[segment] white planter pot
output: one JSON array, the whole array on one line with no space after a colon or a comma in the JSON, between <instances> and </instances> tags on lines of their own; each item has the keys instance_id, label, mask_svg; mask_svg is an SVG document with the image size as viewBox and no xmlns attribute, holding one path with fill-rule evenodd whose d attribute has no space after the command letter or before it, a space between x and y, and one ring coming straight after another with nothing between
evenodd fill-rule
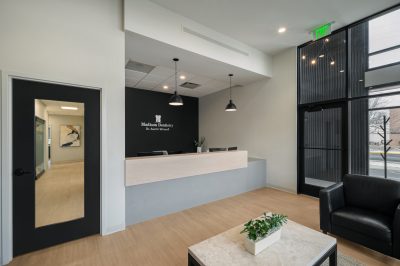
<instances>
[{"instance_id":1,"label":"white planter pot","mask_svg":"<svg viewBox=\"0 0 400 266\"><path fill-rule=\"evenodd\" d=\"M202 151L202 147L197 147L197 153L201 153Z\"/></svg>"},{"instance_id":2,"label":"white planter pot","mask_svg":"<svg viewBox=\"0 0 400 266\"><path fill-rule=\"evenodd\" d=\"M280 229L263 238L256 241L251 240L246 237L244 242L246 250L250 253L254 255L256 255L276 242L281 239L281 232L282 228L280 228Z\"/></svg>"}]
</instances>

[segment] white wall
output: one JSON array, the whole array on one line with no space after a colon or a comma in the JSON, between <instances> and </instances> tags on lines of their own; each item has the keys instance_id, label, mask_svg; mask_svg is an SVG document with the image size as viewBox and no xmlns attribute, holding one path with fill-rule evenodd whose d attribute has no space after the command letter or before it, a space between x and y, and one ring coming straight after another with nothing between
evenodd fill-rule
<instances>
[{"instance_id":1,"label":"white wall","mask_svg":"<svg viewBox=\"0 0 400 266\"><path fill-rule=\"evenodd\" d=\"M244 87L233 89L233 99L238 108L238 112L225 112L224 110L229 98L229 91L225 90L200 98L199 105L199 118L200 136L206 136L207 147L218 147L237 146L241 149L249 150L249 156L267 159L267 185L294 192L297 190L297 105L296 49L292 48L272 57L273 77Z\"/></svg>"},{"instance_id":2,"label":"white wall","mask_svg":"<svg viewBox=\"0 0 400 266\"><path fill-rule=\"evenodd\" d=\"M36 116L46 121L47 121L47 117L46 112L47 114L46 106L40 101L36 99L35 100L35 116Z\"/></svg>"},{"instance_id":3,"label":"white wall","mask_svg":"<svg viewBox=\"0 0 400 266\"><path fill-rule=\"evenodd\" d=\"M84 161L84 145L85 139L84 116L56 115L49 115L49 125L51 128L51 163L58 163L80 161ZM80 147L60 147L60 125L69 125L80 126L81 135L80 138Z\"/></svg>"},{"instance_id":4,"label":"white wall","mask_svg":"<svg viewBox=\"0 0 400 266\"><path fill-rule=\"evenodd\" d=\"M148 0L125 0L124 18L126 30L142 35L173 46L219 61L244 69L269 77L271 76L271 57L256 49L202 25L188 18L173 12ZM206 39L184 32L183 27L187 28L206 37ZM232 47L236 50L227 49L226 46ZM245 53L236 52L238 50Z\"/></svg>"},{"instance_id":5,"label":"white wall","mask_svg":"<svg viewBox=\"0 0 400 266\"><path fill-rule=\"evenodd\" d=\"M16 75L79 85L102 88L102 134L102 208L101 227L104 234L123 229L125 225L124 151L124 52L123 5L122 0L34 0L1 0L0 5L0 68L3 72L2 95L2 131L3 144L3 158L10 158L11 122L11 99L9 79L9 75ZM11 257L11 193L11 163L8 159L3 166L3 179L8 181L2 184L3 200L3 219L7 221L3 226L4 247L3 262L7 262Z\"/></svg>"}]
</instances>

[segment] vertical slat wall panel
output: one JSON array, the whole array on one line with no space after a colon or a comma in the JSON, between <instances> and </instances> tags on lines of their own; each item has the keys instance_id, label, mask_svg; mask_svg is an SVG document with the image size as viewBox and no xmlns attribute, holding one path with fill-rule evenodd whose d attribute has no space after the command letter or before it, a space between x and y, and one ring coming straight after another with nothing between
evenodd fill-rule
<instances>
[{"instance_id":1,"label":"vertical slat wall panel","mask_svg":"<svg viewBox=\"0 0 400 266\"><path fill-rule=\"evenodd\" d=\"M299 55L300 93L300 104L325 101L329 100L340 99L347 97L346 92L346 75L344 71L346 68L346 51L347 47L346 42L346 31L341 31L329 37L327 43L324 38L319 40L300 49ZM316 64L311 64L312 60L316 60ZM334 60L334 65L329 64ZM318 57L323 54L325 57Z\"/></svg>"},{"instance_id":2,"label":"vertical slat wall panel","mask_svg":"<svg viewBox=\"0 0 400 266\"><path fill-rule=\"evenodd\" d=\"M350 160L349 167L350 173L368 175L369 150L368 145L368 134L369 130L368 113L368 99L362 99L358 100L354 100L350 102L350 135L350 149L349 156ZM365 72L368 68L368 22L364 22L349 29L348 34L349 48L349 69L348 82L349 92L351 97L364 96L368 95L368 90L365 86Z\"/></svg>"},{"instance_id":3,"label":"vertical slat wall panel","mask_svg":"<svg viewBox=\"0 0 400 266\"><path fill-rule=\"evenodd\" d=\"M357 174L368 175L369 150L368 141L369 137L368 104L368 99L351 100L350 107L350 153L350 164L349 171L353 174Z\"/></svg>"},{"instance_id":4,"label":"vertical slat wall panel","mask_svg":"<svg viewBox=\"0 0 400 266\"><path fill-rule=\"evenodd\" d=\"M348 34L348 38L349 42L348 49L349 59L348 57L349 64L348 83L349 93L351 97L364 96L368 95L368 90L365 86L365 73L368 68L368 21L357 25L349 29Z\"/></svg>"}]
</instances>

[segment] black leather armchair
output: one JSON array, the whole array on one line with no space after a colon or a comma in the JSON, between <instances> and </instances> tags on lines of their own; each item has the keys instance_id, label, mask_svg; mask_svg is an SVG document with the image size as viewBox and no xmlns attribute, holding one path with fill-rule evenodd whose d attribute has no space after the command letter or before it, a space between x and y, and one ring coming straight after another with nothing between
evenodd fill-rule
<instances>
[{"instance_id":1,"label":"black leather armchair","mask_svg":"<svg viewBox=\"0 0 400 266\"><path fill-rule=\"evenodd\" d=\"M383 253L396 258L400 258L400 182L380 178L357 175L346 175L343 179L342 183L336 184L320 191L320 228L325 233L329 232Z\"/></svg>"}]
</instances>

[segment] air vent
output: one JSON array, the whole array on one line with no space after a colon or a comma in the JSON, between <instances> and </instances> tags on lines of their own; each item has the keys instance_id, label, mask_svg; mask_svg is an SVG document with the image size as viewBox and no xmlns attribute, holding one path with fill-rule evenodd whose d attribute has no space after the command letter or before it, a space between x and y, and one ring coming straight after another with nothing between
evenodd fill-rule
<instances>
[{"instance_id":1,"label":"air vent","mask_svg":"<svg viewBox=\"0 0 400 266\"><path fill-rule=\"evenodd\" d=\"M184 82L186 83L183 83L179 86L182 87L190 89L194 89L200 86L199 84L188 82Z\"/></svg>"},{"instance_id":2,"label":"air vent","mask_svg":"<svg viewBox=\"0 0 400 266\"><path fill-rule=\"evenodd\" d=\"M146 73L148 74L149 73L156 67L151 65L150 65L134 61L131 60L130 59L126 65L126 69L127 69L139 72Z\"/></svg>"}]
</instances>

